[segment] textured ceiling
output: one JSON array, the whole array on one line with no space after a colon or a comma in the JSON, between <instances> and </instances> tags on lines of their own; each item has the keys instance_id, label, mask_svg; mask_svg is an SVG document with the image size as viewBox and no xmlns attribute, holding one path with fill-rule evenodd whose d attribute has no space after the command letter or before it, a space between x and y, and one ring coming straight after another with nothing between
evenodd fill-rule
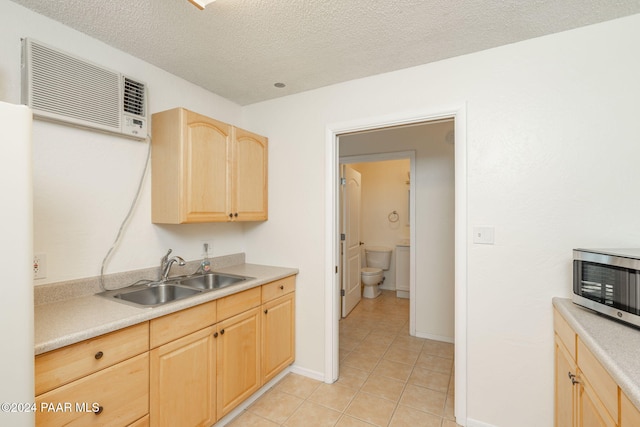
<instances>
[{"instance_id":1,"label":"textured ceiling","mask_svg":"<svg viewBox=\"0 0 640 427\"><path fill-rule=\"evenodd\" d=\"M640 13L640 0L304 0L218 0L201 11L185 0L11 0L131 54L239 104L244 105L345 81L418 65L633 14ZM276 82L285 82L286 88L273 87Z\"/></svg>"}]
</instances>

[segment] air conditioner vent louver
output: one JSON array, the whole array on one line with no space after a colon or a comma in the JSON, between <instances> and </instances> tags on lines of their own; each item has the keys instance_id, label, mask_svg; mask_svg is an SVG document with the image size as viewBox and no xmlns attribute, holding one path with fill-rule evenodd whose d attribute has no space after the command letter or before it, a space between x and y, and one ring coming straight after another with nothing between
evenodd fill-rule
<instances>
[{"instance_id":1,"label":"air conditioner vent louver","mask_svg":"<svg viewBox=\"0 0 640 427\"><path fill-rule=\"evenodd\" d=\"M145 116L144 105L144 92L145 87L143 83L137 82L125 77L124 80L124 110L125 112L141 116Z\"/></svg>"},{"instance_id":2,"label":"air conditioner vent louver","mask_svg":"<svg viewBox=\"0 0 640 427\"><path fill-rule=\"evenodd\" d=\"M23 44L23 102L33 108L35 117L116 133L135 138L145 138L147 133L146 102L146 86L119 73L89 62L30 39L24 39Z\"/></svg>"}]
</instances>

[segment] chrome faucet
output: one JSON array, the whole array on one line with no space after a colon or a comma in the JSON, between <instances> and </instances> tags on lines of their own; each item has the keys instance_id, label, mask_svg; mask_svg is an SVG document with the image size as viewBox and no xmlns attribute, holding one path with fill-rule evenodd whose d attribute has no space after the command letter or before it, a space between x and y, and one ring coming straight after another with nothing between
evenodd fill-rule
<instances>
[{"instance_id":1,"label":"chrome faucet","mask_svg":"<svg viewBox=\"0 0 640 427\"><path fill-rule=\"evenodd\" d=\"M183 266L186 264L183 258L179 256L174 256L169 259L169 255L172 253L172 249L169 249L167 253L162 257L161 262L161 280L164 281L168 280L168 278L172 265L177 262L179 266Z\"/></svg>"}]
</instances>

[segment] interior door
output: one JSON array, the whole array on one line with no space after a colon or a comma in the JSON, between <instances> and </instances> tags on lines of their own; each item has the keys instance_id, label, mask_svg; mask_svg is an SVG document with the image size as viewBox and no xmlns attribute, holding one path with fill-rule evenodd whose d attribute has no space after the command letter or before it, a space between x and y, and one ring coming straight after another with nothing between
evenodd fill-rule
<instances>
[{"instance_id":1,"label":"interior door","mask_svg":"<svg viewBox=\"0 0 640 427\"><path fill-rule=\"evenodd\" d=\"M360 273L361 261L360 238L361 192L361 174L347 165L342 165L342 229L341 233L344 238L341 242L342 246L342 317L346 317L361 299L361 288Z\"/></svg>"}]
</instances>

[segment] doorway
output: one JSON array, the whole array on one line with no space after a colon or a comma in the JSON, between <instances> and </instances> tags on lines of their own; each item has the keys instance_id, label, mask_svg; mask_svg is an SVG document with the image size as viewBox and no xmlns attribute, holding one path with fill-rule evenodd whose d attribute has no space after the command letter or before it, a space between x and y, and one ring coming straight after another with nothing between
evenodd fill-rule
<instances>
[{"instance_id":1,"label":"doorway","mask_svg":"<svg viewBox=\"0 0 640 427\"><path fill-rule=\"evenodd\" d=\"M339 225L337 210L338 203L337 192L339 153L338 136L346 134L444 120L454 120L455 134L455 267L455 373L455 399L456 403L455 414L459 424L465 425L466 416L466 228L466 166L465 107L435 113L429 112L400 114L392 117L371 118L354 122L329 125L327 129L326 161L327 179L327 208L326 223L327 237L326 254L327 268L336 273L327 275L326 310L326 333L325 382L331 383L338 379L338 340L339 332L338 321L340 316L339 243L338 235Z\"/></svg>"},{"instance_id":2,"label":"doorway","mask_svg":"<svg viewBox=\"0 0 640 427\"><path fill-rule=\"evenodd\" d=\"M358 198L363 207L358 209L360 217L357 221L349 220L345 217L344 196L351 180L347 177L342 185L343 193L339 208L342 219L341 235L346 236L346 241L341 241L343 261L340 267L343 286L346 280L355 276L358 280L358 292L363 293L360 289L360 267L366 267L365 248L373 246L389 248L392 254L389 269L383 272L384 282L379 286L380 290L390 290L404 298L408 299L407 303L411 305L409 317L409 333L415 336L415 308L413 296L415 296L415 264L410 261L415 258L415 253L411 248L410 242L415 240L415 227L411 227L412 218L415 218L415 185L411 181L411 176L415 176L415 151L401 151L386 153L340 156L341 174L345 175L345 171L353 168L366 183L359 189L362 194ZM397 260L400 245L407 254L406 289L398 285ZM349 249L349 236L358 236L359 241L357 266L343 263ZM361 136L340 136L341 146L358 143ZM350 229L350 222L356 222L360 228L357 233ZM341 314L344 318L352 307L348 307L346 313L343 300Z\"/></svg>"}]
</instances>

